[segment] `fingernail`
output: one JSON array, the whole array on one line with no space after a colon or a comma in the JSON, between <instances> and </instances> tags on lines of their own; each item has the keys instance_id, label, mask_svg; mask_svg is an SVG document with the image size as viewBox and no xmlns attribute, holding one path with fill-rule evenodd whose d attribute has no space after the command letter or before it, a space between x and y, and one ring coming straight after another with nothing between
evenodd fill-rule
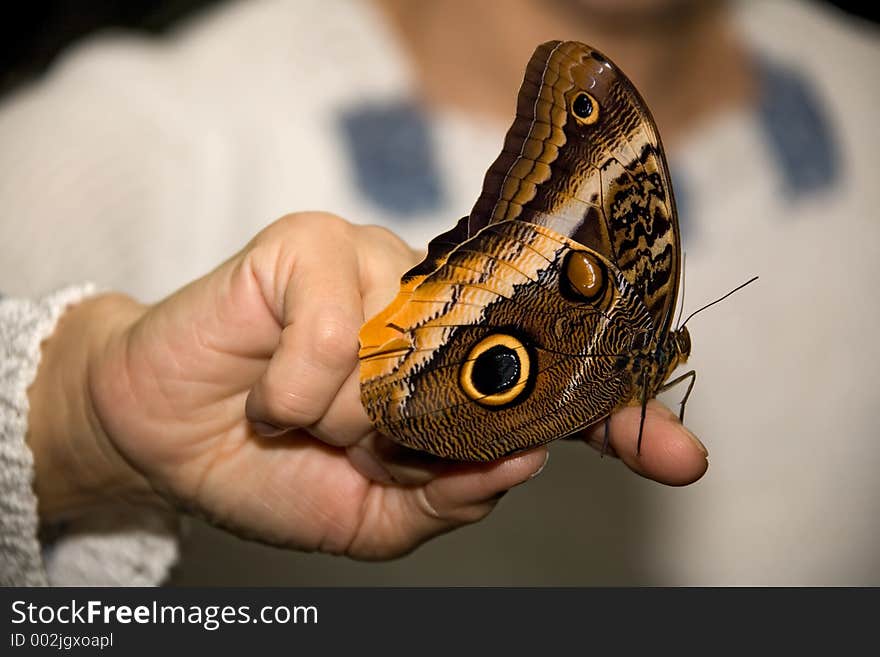
<instances>
[{"instance_id":1,"label":"fingernail","mask_svg":"<svg viewBox=\"0 0 880 657\"><path fill-rule=\"evenodd\" d=\"M263 437L276 437L286 432L286 429L276 426L272 424L259 421L251 421L251 426L255 433Z\"/></svg>"},{"instance_id":2,"label":"fingernail","mask_svg":"<svg viewBox=\"0 0 880 657\"><path fill-rule=\"evenodd\" d=\"M708 457L708 450L700 440L689 430L685 427L683 427L685 431L694 444L697 446L702 453L704 457Z\"/></svg>"},{"instance_id":3,"label":"fingernail","mask_svg":"<svg viewBox=\"0 0 880 657\"><path fill-rule=\"evenodd\" d=\"M539 468L535 472L530 475L529 479L533 479L539 475L540 475L546 466L549 460L550 454L548 449L545 453L545 458L543 462Z\"/></svg>"}]
</instances>

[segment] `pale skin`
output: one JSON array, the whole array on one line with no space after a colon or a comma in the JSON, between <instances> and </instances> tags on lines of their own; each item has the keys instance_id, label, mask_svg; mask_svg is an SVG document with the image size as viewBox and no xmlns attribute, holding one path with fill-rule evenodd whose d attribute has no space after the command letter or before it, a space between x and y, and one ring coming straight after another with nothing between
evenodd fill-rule
<instances>
[{"instance_id":1,"label":"pale skin","mask_svg":"<svg viewBox=\"0 0 880 657\"><path fill-rule=\"evenodd\" d=\"M50 521L86 513L100 505L119 500L185 509L247 538L303 550L314 550L364 559L385 559L404 554L433 536L486 517L506 490L527 481L546 463L546 446L486 464L445 462L400 448L373 433L358 396L357 333L364 319L381 309L396 293L400 277L420 256L386 229L353 225L329 214L303 213L284 217L263 230L247 246L212 272L150 307L118 294L101 295L70 308L44 346L39 373L29 392L31 404L29 442L35 457L35 485L43 520ZM640 409L627 407L613 416L610 425L610 448L635 472L669 485L682 485L697 480L708 468L705 449L664 406L650 402L641 453L635 454ZM583 435L590 443L601 444L605 429L601 424Z\"/></svg>"}]
</instances>

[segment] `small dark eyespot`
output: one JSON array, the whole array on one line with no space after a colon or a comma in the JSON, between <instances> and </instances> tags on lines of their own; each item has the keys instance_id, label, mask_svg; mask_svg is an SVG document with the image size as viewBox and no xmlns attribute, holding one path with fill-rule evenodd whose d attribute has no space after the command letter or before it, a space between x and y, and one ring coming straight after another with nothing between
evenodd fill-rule
<instances>
[{"instance_id":1,"label":"small dark eyespot","mask_svg":"<svg viewBox=\"0 0 880 657\"><path fill-rule=\"evenodd\" d=\"M595 98L586 92L580 91L575 97L571 104L571 112L579 124L584 125L593 125L598 121L600 109L599 105Z\"/></svg>"},{"instance_id":2,"label":"small dark eyespot","mask_svg":"<svg viewBox=\"0 0 880 657\"><path fill-rule=\"evenodd\" d=\"M581 92L575 99L572 106L572 110L575 115L576 116L581 119L588 119L593 112L593 103L587 94Z\"/></svg>"},{"instance_id":3,"label":"small dark eyespot","mask_svg":"<svg viewBox=\"0 0 880 657\"><path fill-rule=\"evenodd\" d=\"M509 389L518 382L521 368L519 358L515 350L503 345L497 345L479 355L474 364L471 380L475 389L483 395L490 395L499 393Z\"/></svg>"}]
</instances>

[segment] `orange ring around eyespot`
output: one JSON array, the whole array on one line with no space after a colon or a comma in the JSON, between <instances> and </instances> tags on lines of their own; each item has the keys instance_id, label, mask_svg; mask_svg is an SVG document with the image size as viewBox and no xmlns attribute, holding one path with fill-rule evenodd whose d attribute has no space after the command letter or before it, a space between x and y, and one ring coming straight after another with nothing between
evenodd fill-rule
<instances>
[{"instance_id":1,"label":"orange ring around eyespot","mask_svg":"<svg viewBox=\"0 0 880 657\"><path fill-rule=\"evenodd\" d=\"M480 404L490 406L500 406L513 402L522 392L528 383L531 365L529 355L522 341L509 334L497 333L485 338L476 344L471 350L460 371L459 381L464 392L470 399ZM499 393L487 395L477 390L472 380L474 367L477 360L481 355L496 346L502 346L517 352L520 366L519 375L515 384L511 387Z\"/></svg>"}]
</instances>

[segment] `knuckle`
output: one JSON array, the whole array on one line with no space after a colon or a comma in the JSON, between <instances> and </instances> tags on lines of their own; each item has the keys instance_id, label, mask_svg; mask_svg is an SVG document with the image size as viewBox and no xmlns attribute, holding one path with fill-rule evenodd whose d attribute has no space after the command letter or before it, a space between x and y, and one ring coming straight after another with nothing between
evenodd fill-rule
<instances>
[{"instance_id":1,"label":"knuckle","mask_svg":"<svg viewBox=\"0 0 880 657\"><path fill-rule=\"evenodd\" d=\"M299 212L288 215L284 218L288 224L294 226L298 229L310 233L318 231L323 234L336 234L348 232L351 228L351 224L337 215L328 212L318 211L307 211L305 212Z\"/></svg>"},{"instance_id":2,"label":"knuckle","mask_svg":"<svg viewBox=\"0 0 880 657\"><path fill-rule=\"evenodd\" d=\"M263 392L263 404L268 417L264 419L280 427L306 427L318 421L323 414L325 407L309 395L309 387L297 385L293 386L287 385L279 378L268 375Z\"/></svg>"},{"instance_id":3,"label":"knuckle","mask_svg":"<svg viewBox=\"0 0 880 657\"><path fill-rule=\"evenodd\" d=\"M412 249L404 240L391 230L382 226L374 225L366 225L359 228L367 238L374 242L383 246L387 249L395 254L411 258L413 253Z\"/></svg>"},{"instance_id":4,"label":"knuckle","mask_svg":"<svg viewBox=\"0 0 880 657\"><path fill-rule=\"evenodd\" d=\"M394 232L387 228L379 225L371 224L359 226L359 230L372 239L387 241L391 243L399 242L403 242Z\"/></svg>"},{"instance_id":5,"label":"knuckle","mask_svg":"<svg viewBox=\"0 0 880 657\"><path fill-rule=\"evenodd\" d=\"M270 240L280 236L290 237L296 235L299 239L310 238L326 241L329 236L342 236L351 231L353 225L337 215L328 212L318 211L301 211L284 215L269 225L257 237Z\"/></svg>"},{"instance_id":6,"label":"knuckle","mask_svg":"<svg viewBox=\"0 0 880 657\"><path fill-rule=\"evenodd\" d=\"M319 368L333 370L350 369L357 360L359 326L352 325L351 321L339 315L342 314L327 311L317 318L311 336L311 353L312 359Z\"/></svg>"}]
</instances>

